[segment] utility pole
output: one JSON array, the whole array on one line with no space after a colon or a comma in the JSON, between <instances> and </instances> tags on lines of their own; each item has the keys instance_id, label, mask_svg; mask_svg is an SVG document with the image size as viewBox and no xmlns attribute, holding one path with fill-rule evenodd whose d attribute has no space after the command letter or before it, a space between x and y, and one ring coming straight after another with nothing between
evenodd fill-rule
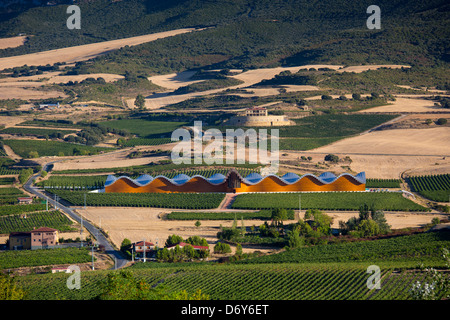
<instances>
[{"instance_id":1,"label":"utility pole","mask_svg":"<svg viewBox=\"0 0 450 320\"><path fill-rule=\"evenodd\" d=\"M80 235L81 243L81 247L83 247L83 218L82 214L80 214L81 220L81 224Z\"/></svg>"},{"instance_id":2,"label":"utility pole","mask_svg":"<svg viewBox=\"0 0 450 320\"><path fill-rule=\"evenodd\" d=\"M143 245L143 261L145 264L146 260L146 251L145 248L146 250L145 245L145 240L144 238Z\"/></svg>"},{"instance_id":3,"label":"utility pole","mask_svg":"<svg viewBox=\"0 0 450 320\"><path fill-rule=\"evenodd\" d=\"M92 249L91 253L92 257L92 270L95 270L94 265L94 245L92 242Z\"/></svg>"},{"instance_id":4,"label":"utility pole","mask_svg":"<svg viewBox=\"0 0 450 320\"><path fill-rule=\"evenodd\" d=\"M301 196L299 193L299 220L301 217L300 215L301 211Z\"/></svg>"}]
</instances>

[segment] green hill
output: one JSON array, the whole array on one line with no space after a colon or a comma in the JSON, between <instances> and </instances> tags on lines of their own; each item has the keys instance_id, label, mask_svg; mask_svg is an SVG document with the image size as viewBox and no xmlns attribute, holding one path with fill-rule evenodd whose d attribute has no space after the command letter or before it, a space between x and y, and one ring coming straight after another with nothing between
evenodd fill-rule
<instances>
[{"instance_id":1,"label":"green hill","mask_svg":"<svg viewBox=\"0 0 450 320\"><path fill-rule=\"evenodd\" d=\"M108 40L186 27L214 27L203 31L165 39L120 51L99 59L93 68L105 70L125 60L129 62L126 68L140 68L149 72L177 71L204 66L228 68L236 67L247 68L280 65L294 65L311 62L326 62L348 64L371 63L403 63L417 65L432 65L448 61L449 35L448 23L450 19L449 6L445 0L418 1L380 0L377 4L381 9L382 30L368 30L365 23L369 15L365 12L371 1L326 0L319 3L294 0L281 1L261 0L199 1L154 1L134 0L114 2L103 0L76 3L81 7L82 25L80 30L69 30L66 26L67 15L65 5L32 8L15 17L0 22L0 37L14 36L20 33L33 35L25 45L17 48L0 50L0 56L7 56ZM121 71L119 66L114 72Z\"/></svg>"}]
</instances>

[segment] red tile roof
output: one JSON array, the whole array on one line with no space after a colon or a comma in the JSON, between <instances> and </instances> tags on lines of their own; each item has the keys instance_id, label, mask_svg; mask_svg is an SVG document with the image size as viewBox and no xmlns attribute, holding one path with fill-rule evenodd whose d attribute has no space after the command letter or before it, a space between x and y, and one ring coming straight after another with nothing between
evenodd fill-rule
<instances>
[{"instance_id":1,"label":"red tile roof","mask_svg":"<svg viewBox=\"0 0 450 320\"><path fill-rule=\"evenodd\" d=\"M138 246L142 246L144 245L144 241L138 241L140 242L133 243L133 245ZM150 242L145 241L145 246L154 246L154 244Z\"/></svg>"}]
</instances>

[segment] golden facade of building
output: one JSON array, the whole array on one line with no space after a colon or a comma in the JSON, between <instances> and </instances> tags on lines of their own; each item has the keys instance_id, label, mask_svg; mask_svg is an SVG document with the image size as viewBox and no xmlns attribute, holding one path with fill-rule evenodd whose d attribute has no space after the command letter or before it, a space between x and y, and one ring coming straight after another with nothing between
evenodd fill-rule
<instances>
[{"instance_id":1,"label":"golden facade of building","mask_svg":"<svg viewBox=\"0 0 450 320\"><path fill-rule=\"evenodd\" d=\"M113 176L108 176L105 186L105 193L167 193L176 192L195 193L216 192L231 193L254 192L309 192L332 191L365 191L365 173L362 172L355 176L346 173L336 176L331 173L325 173L319 176L308 174L301 176L291 173L286 174L281 177L274 175L262 176L256 173L253 173L244 178L236 170L232 170L225 176L221 174L216 174L209 178L197 175L192 177L182 174L177 176L172 179L162 176L152 177L148 175L143 175L136 179L132 179L124 176L117 178Z\"/></svg>"}]
</instances>

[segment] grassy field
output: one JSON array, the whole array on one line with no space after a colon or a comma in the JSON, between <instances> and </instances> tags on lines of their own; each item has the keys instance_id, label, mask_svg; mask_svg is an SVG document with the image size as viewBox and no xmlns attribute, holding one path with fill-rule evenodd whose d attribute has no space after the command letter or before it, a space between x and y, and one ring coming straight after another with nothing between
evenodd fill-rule
<instances>
[{"instance_id":1,"label":"grassy field","mask_svg":"<svg viewBox=\"0 0 450 320\"><path fill-rule=\"evenodd\" d=\"M327 137L323 138L284 138L279 140L279 146L280 150L297 150L302 151L314 149L323 146L327 145L336 141L340 140L342 138L334 137Z\"/></svg>"},{"instance_id":2,"label":"grassy field","mask_svg":"<svg viewBox=\"0 0 450 320\"><path fill-rule=\"evenodd\" d=\"M370 206L373 205L377 210L398 211L427 211L427 208L421 206L403 197L401 193L381 192L309 192L307 193L288 193L252 194L244 194L238 195L232 206L235 209L261 209L280 208L299 209L299 200L301 200L301 209L343 210L358 210L361 205L366 204Z\"/></svg>"},{"instance_id":3,"label":"grassy field","mask_svg":"<svg viewBox=\"0 0 450 320\"><path fill-rule=\"evenodd\" d=\"M324 114L324 115L304 117L305 118L295 119L296 125L287 127L280 128L280 137L313 138L325 138L342 137L354 135L363 132L392 119L397 116L391 115L385 115L347 114Z\"/></svg>"},{"instance_id":4,"label":"grassy field","mask_svg":"<svg viewBox=\"0 0 450 320\"><path fill-rule=\"evenodd\" d=\"M112 148L96 147L62 142L56 141L34 140L4 140L4 144L10 146L15 153L24 158L30 158L30 152L37 152L38 157L47 156L63 156L84 155L88 155L97 154L100 152L105 152L115 150Z\"/></svg>"}]
</instances>

